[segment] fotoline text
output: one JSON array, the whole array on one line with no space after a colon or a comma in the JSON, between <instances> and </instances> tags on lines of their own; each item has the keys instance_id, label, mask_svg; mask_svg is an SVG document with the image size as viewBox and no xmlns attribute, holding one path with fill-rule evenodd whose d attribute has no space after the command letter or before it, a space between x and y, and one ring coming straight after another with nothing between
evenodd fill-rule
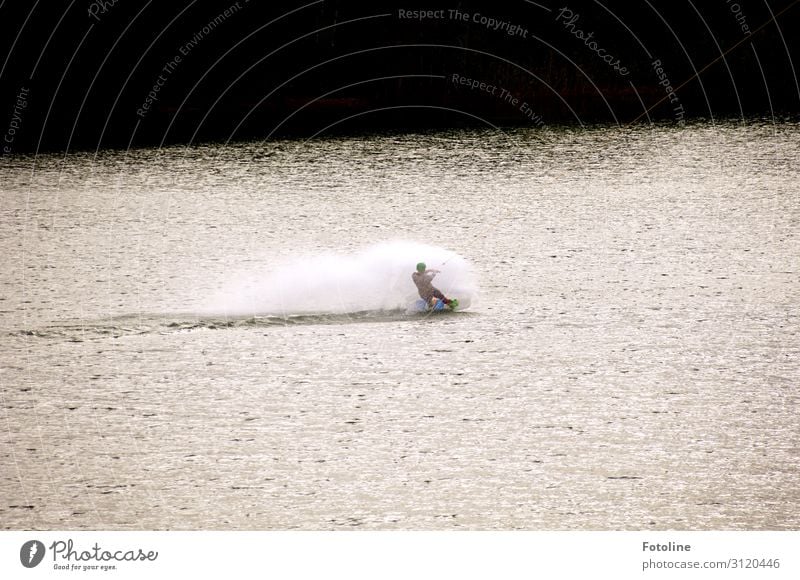
<instances>
[{"instance_id":1,"label":"fotoline text","mask_svg":"<svg viewBox=\"0 0 800 580\"><path fill-rule=\"evenodd\" d=\"M675 551L691 551L691 546L687 544L680 544L671 541L665 544L651 543L644 540L642 547L642 551L674 552Z\"/></svg>"}]
</instances>

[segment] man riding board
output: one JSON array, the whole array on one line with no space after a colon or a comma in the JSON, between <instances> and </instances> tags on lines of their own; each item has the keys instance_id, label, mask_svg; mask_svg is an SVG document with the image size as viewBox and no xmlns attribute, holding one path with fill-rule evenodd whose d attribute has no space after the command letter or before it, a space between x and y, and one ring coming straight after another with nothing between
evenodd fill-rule
<instances>
[{"instance_id":1,"label":"man riding board","mask_svg":"<svg viewBox=\"0 0 800 580\"><path fill-rule=\"evenodd\" d=\"M440 271L432 269L427 269L425 262L419 262L416 267L416 272L412 273L412 279L418 290L420 297L431 307L435 305L437 299L443 301L444 305L449 305L452 301L444 296L442 292L433 286L432 281L435 276Z\"/></svg>"}]
</instances>

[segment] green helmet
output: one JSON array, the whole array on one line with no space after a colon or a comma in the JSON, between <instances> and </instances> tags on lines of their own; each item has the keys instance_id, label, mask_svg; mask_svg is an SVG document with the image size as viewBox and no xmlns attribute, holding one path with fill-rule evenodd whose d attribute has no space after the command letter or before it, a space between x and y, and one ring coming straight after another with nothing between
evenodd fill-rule
<instances>
[{"instance_id":1,"label":"green helmet","mask_svg":"<svg viewBox=\"0 0 800 580\"><path fill-rule=\"evenodd\" d=\"M426 269L426 264L423 262L421 262L416 265L416 268L418 272L424 272Z\"/></svg>"}]
</instances>

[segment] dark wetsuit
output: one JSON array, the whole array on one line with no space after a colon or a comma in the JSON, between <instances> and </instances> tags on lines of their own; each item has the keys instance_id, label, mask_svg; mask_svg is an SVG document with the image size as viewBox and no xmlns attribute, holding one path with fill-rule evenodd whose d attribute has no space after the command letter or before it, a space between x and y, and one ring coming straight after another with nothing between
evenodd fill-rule
<instances>
[{"instance_id":1,"label":"dark wetsuit","mask_svg":"<svg viewBox=\"0 0 800 580\"><path fill-rule=\"evenodd\" d=\"M424 273L416 272L412 273L412 279L418 290L420 297L427 302L430 302L431 298L435 297L441 300L446 300L445 295L431 284L436 273L429 273L427 271Z\"/></svg>"}]
</instances>

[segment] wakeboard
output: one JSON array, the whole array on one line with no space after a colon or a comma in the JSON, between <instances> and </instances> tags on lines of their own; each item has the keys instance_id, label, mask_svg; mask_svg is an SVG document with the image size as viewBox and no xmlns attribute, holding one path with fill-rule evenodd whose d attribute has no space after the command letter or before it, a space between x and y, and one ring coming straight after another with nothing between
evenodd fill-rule
<instances>
[{"instance_id":1,"label":"wakeboard","mask_svg":"<svg viewBox=\"0 0 800 580\"><path fill-rule=\"evenodd\" d=\"M429 303L420 298L410 305L409 312L416 313L450 312L457 310L459 305L457 299L450 299L449 304L445 304L441 299L435 299Z\"/></svg>"}]
</instances>

